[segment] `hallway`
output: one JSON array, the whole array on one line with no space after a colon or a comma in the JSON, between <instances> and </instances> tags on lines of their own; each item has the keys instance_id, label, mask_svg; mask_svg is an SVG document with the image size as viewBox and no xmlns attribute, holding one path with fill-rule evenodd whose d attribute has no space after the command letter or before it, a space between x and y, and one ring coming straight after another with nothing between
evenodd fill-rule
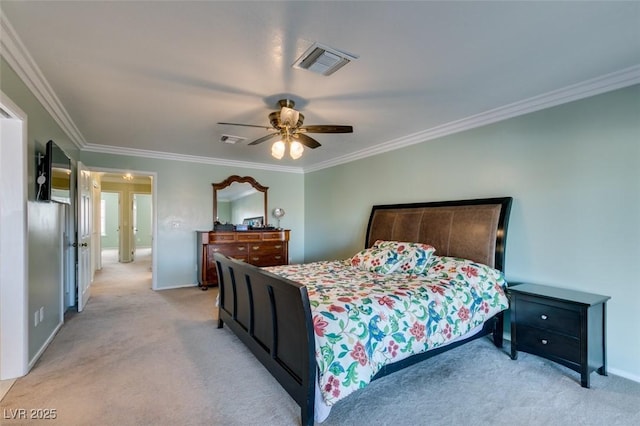
<instances>
[{"instance_id":1,"label":"hallway","mask_svg":"<svg viewBox=\"0 0 640 426\"><path fill-rule=\"evenodd\" d=\"M119 289L135 287L150 289L152 285L152 273L151 269L152 253L152 248L137 248L133 262L123 263L118 262L118 249L102 249L102 269L96 271L92 288L92 294L94 291L101 292L106 290L113 291Z\"/></svg>"}]
</instances>

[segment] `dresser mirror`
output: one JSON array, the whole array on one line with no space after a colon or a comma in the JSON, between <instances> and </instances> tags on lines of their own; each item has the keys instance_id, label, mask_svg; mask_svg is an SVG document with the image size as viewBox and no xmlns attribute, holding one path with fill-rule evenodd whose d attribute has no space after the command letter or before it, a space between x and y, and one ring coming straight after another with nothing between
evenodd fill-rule
<instances>
[{"instance_id":1,"label":"dresser mirror","mask_svg":"<svg viewBox=\"0 0 640 426\"><path fill-rule=\"evenodd\" d=\"M250 176L243 176L233 175L221 182L212 184L213 188L213 207L214 229L219 226L227 224L236 225L243 225L249 228L260 228L266 226L267 216L267 197L268 187L263 186Z\"/></svg>"}]
</instances>

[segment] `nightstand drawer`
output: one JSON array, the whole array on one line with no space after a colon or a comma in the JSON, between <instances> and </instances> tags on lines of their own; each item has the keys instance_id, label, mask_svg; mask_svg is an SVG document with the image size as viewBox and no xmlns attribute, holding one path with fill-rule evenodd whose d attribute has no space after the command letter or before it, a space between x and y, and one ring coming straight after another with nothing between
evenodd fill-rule
<instances>
[{"instance_id":1,"label":"nightstand drawer","mask_svg":"<svg viewBox=\"0 0 640 426\"><path fill-rule=\"evenodd\" d=\"M519 324L524 324L543 329L557 331L575 337L579 337L580 327L580 312L539 303L529 300L529 303L524 303L518 306L516 322Z\"/></svg>"},{"instance_id":2,"label":"nightstand drawer","mask_svg":"<svg viewBox=\"0 0 640 426\"><path fill-rule=\"evenodd\" d=\"M517 325L518 339L517 345L519 349L535 354L545 356L554 356L575 363L580 363L580 343L579 339L529 326Z\"/></svg>"}]
</instances>

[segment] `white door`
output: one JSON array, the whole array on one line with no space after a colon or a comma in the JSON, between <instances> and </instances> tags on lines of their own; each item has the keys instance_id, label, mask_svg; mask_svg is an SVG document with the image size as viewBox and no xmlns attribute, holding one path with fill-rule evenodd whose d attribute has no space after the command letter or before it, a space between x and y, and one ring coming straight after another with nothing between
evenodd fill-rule
<instances>
[{"instance_id":1,"label":"white door","mask_svg":"<svg viewBox=\"0 0 640 426\"><path fill-rule=\"evenodd\" d=\"M91 174L89 170L85 169L82 163L78 162L77 167L78 175L77 190L78 221L77 234L78 232L77 247L77 300L78 312L82 311L86 305L90 296L91 276L91 247L90 247L92 232L92 201Z\"/></svg>"}]
</instances>

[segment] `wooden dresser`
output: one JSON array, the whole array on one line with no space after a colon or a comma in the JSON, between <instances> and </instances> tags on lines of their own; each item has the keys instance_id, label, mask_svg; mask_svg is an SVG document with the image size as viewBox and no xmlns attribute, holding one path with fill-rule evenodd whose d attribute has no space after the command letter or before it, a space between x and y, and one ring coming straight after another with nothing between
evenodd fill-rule
<instances>
[{"instance_id":1,"label":"wooden dresser","mask_svg":"<svg viewBox=\"0 0 640 426\"><path fill-rule=\"evenodd\" d=\"M211 286L217 286L218 282L216 267L214 259L214 253L218 252L233 258L241 260L257 266L272 266L288 264L288 254L289 230L252 231L197 231L198 273L199 286L204 290Z\"/></svg>"}]
</instances>

